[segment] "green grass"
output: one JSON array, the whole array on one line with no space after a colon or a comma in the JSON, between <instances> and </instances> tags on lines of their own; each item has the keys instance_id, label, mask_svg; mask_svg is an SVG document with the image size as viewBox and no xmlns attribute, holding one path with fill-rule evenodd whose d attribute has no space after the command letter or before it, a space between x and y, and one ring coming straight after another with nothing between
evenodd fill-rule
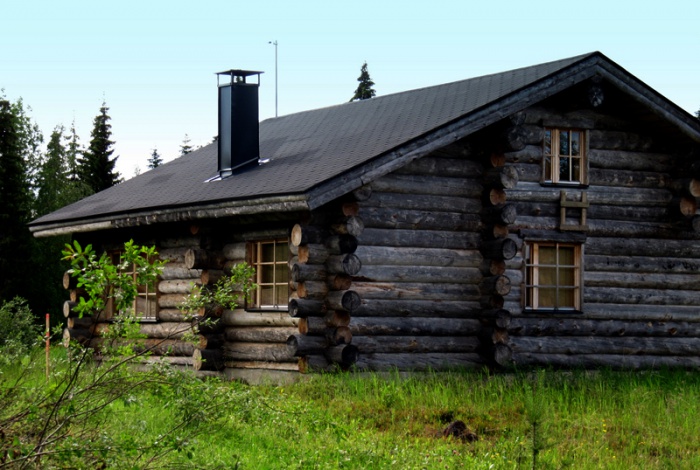
<instances>
[{"instance_id":1,"label":"green grass","mask_svg":"<svg viewBox=\"0 0 700 470\"><path fill-rule=\"evenodd\" d=\"M533 422L536 426L537 468L700 469L700 372L666 370L638 372L537 371L495 374L476 371L461 371L414 374L348 374L310 376L296 384L284 386L247 386L240 383L178 379L174 381L159 379L144 387L129 390L94 417L99 421L99 438L119 449L122 458L107 460L116 469L134 461L134 467L274 469L394 468L401 469L520 469L533 468ZM479 438L477 442L441 437L441 432L451 420L462 420ZM169 450L162 458L149 462L150 457ZM8 372L2 371L3 388L8 382ZM183 418L189 423L177 429Z\"/></svg>"}]
</instances>

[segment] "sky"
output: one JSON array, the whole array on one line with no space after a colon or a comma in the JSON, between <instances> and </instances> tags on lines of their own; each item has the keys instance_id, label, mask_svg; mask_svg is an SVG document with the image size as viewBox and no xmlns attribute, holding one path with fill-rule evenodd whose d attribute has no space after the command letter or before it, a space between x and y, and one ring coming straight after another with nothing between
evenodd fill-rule
<instances>
[{"instance_id":1,"label":"sky","mask_svg":"<svg viewBox=\"0 0 700 470\"><path fill-rule=\"evenodd\" d=\"M86 1L4 0L0 9L0 92L13 101L22 98L47 140L57 124L69 128L74 122L82 144L87 146L95 117L104 101L109 108L118 171L127 179L145 170L154 147L166 161L176 158L186 135L194 147L208 144L217 133L217 72L232 69L261 70L260 120L274 117L277 94L279 116L348 102L355 90L361 66L366 61L378 96L518 68L598 50L688 112L694 114L700 107L700 1L588 0L584 2L540 1L406 0L355 1L257 0L198 1L126 0L107 2Z\"/></svg>"}]
</instances>

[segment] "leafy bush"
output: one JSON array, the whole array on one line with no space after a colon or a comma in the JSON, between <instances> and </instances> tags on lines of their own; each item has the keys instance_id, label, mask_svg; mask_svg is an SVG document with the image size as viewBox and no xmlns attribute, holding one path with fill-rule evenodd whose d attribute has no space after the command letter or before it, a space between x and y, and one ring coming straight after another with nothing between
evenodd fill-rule
<instances>
[{"instance_id":1,"label":"leafy bush","mask_svg":"<svg viewBox=\"0 0 700 470\"><path fill-rule=\"evenodd\" d=\"M19 297L17 297L12 300L3 302L0 306L0 351L10 350L15 354L26 352L40 339L41 327L35 323L33 314L27 305L27 301Z\"/></svg>"}]
</instances>

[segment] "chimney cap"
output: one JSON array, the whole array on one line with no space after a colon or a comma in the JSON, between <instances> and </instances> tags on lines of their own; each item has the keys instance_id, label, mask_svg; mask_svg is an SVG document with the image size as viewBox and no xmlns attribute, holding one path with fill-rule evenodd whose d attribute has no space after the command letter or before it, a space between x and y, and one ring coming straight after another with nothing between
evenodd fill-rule
<instances>
[{"instance_id":1,"label":"chimney cap","mask_svg":"<svg viewBox=\"0 0 700 470\"><path fill-rule=\"evenodd\" d=\"M246 79L247 77L257 75L257 85L260 86L260 75L265 72L259 71L254 71L238 69L231 69L231 70L219 72L216 73L217 77L217 82L220 87L223 86L231 85L235 83L239 83L246 84L247 80ZM222 76L226 76L230 77L227 81L226 79L222 85L221 78Z\"/></svg>"}]
</instances>

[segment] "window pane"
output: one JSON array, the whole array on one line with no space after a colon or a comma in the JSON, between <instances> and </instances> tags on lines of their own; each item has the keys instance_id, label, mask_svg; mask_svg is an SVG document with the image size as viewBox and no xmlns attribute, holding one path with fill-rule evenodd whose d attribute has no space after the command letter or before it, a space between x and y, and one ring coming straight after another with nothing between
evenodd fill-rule
<instances>
[{"instance_id":1,"label":"window pane","mask_svg":"<svg viewBox=\"0 0 700 470\"><path fill-rule=\"evenodd\" d=\"M550 130L546 130L545 132L544 145L544 154L547 155L552 155L551 146L552 131Z\"/></svg>"},{"instance_id":2,"label":"window pane","mask_svg":"<svg viewBox=\"0 0 700 470\"><path fill-rule=\"evenodd\" d=\"M552 179L551 157L547 156L545 157L544 158L544 177L545 181L551 181Z\"/></svg>"},{"instance_id":3,"label":"window pane","mask_svg":"<svg viewBox=\"0 0 700 470\"><path fill-rule=\"evenodd\" d=\"M560 168L559 175L559 181L571 181L570 175L569 170L570 172L570 159L561 157L559 161Z\"/></svg>"},{"instance_id":4,"label":"window pane","mask_svg":"<svg viewBox=\"0 0 700 470\"><path fill-rule=\"evenodd\" d=\"M259 267L260 273L260 283L274 283L274 271L275 265L262 265Z\"/></svg>"},{"instance_id":5,"label":"window pane","mask_svg":"<svg viewBox=\"0 0 700 470\"><path fill-rule=\"evenodd\" d=\"M559 265L566 265L571 266L575 265L575 258L574 254L575 250L574 247L559 247Z\"/></svg>"},{"instance_id":6,"label":"window pane","mask_svg":"<svg viewBox=\"0 0 700 470\"><path fill-rule=\"evenodd\" d=\"M539 298L539 308L554 308L557 306L556 301L556 288L538 288Z\"/></svg>"},{"instance_id":7,"label":"window pane","mask_svg":"<svg viewBox=\"0 0 700 470\"><path fill-rule=\"evenodd\" d=\"M288 290L288 285L284 284L286 285L278 285L277 288L277 298L276 303L280 306L284 306L288 304L288 297L289 299Z\"/></svg>"},{"instance_id":8,"label":"window pane","mask_svg":"<svg viewBox=\"0 0 700 470\"><path fill-rule=\"evenodd\" d=\"M557 271L556 267L550 267L546 268L542 266L539 270L539 280L538 285L543 286L556 286L557 284L556 279L557 281Z\"/></svg>"},{"instance_id":9,"label":"window pane","mask_svg":"<svg viewBox=\"0 0 700 470\"><path fill-rule=\"evenodd\" d=\"M261 258L260 262L270 262L274 261L274 244L270 243L267 243L262 245L261 250Z\"/></svg>"},{"instance_id":10,"label":"window pane","mask_svg":"<svg viewBox=\"0 0 700 470\"><path fill-rule=\"evenodd\" d=\"M571 180L574 181L580 181L582 180L581 175L581 160L577 158L575 159L571 159L572 167L572 176Z\"/></svg>"},{"instance_id":11,"label":"window pane","mask_svg":"<svg viewBox=\"0 0 700 470\"><path fill-rule=\"evenodd\" d=\"M562 308L566 307L571 308L575 308L575 291L571 289L559 289L559 296L558 301L556 307Z\"/></svg>"},{"instance_id":12,"label":"window pane","mask_svg":"<svg viewBox=\"0 0 700 470\"><path fill-rule=\"evenodd\" d=\"M261 286L259 287L261 295L260 297L261 301L261 305L270 306L274 304L274 298L275 294L273 286Z\"/></svg>"},{"instance_id":13,"label":"window pane","mask_svg":"<svg viewBox=\"0 0 700 470\"><path fill-rule=\"evenodd\" d=\"M543 265L552 265L552 266L556 264L556 246L539 246L539 257L538 264Z\"/></svg>"},{"instance_id":14,"label":"window pane","mask_svg":"<svg viewBox=\"0 0 700 470\"><path fill-rule=\"evenodd\" d=\"M569 156L569 131L560 131L559 136L559 155L565 156Z\"/></svg>"},{"instance_id":15,"label":"window pane","mask_svg":"<svg viewBox=\"0 0 700 470\"><path fill-rule=\"evenodd\" d=\"M580 140L581 136L581 133L577 131L572 131L571 134L571 155L574 156L580 156L580 150L581 144Z\"/></svg>"},{"instance_id":16,"label":"window pane","mask_svg":"<svg viewBox=\"0 0 700 470\"><path fill-rule=\"evenodd\" d=\"M275 253L275 262L287 262L288 258L289 248L287 244L281 242L276 244Z\"/></svg>"}]
</instances>

